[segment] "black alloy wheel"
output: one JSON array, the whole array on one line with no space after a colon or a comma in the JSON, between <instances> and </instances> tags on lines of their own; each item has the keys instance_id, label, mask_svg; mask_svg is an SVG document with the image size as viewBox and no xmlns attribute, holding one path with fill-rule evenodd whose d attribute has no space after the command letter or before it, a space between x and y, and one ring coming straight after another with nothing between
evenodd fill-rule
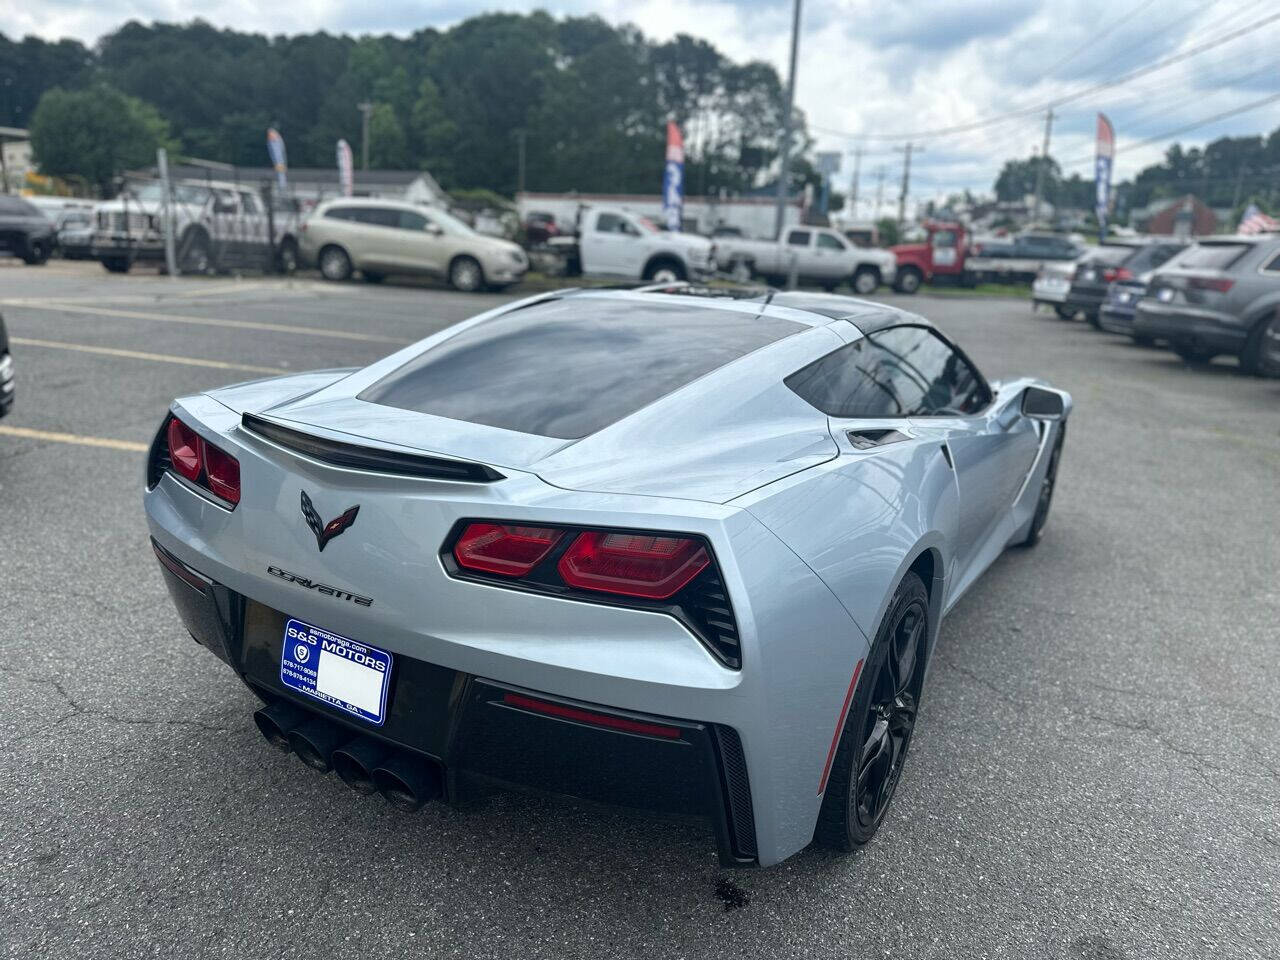
<instances>
[{"instance_id":1,"label":"black alloy wheel","mask_svg":"<svg viewBox=\"0 0 1280 960\"><path fill-rule=\"evenodd\" d=\"M864 845L873 837L885 819L900 778L914 730L922 688L929 633L927 593L920 577L910 571L899 586L866 660L844 726L824 796L815 835L816 843L846 852Z\"/></svg>"},{"instance_id":2,"label":"black alloy wheel","mask_svg":"<svg viewBox=\"0 0 1280 960\"><path fill-rule=\"evenodd\" d=\"M859 828L869 833L874 832L883 820L899 779L916 720L919 693L916 678L920 647L927 625L927 610L921 599L915 598L898 610L888 636L889 649L875 680L871 703L863 718L861 747L856 777L851 785L851 803L856 811Z\"/></svg>"},{"instance_id":3,"label":"black alloy wheel","mask_svg":"<svg viewBox=\"0 0 1280 960\"><path fill-rule=\"evenodd\" d=\"M1061 454L1065 439L1066 426L1064 422L1059 426L1058 435L1055 441L1045 475L1042 481L1036 507L1031 526L1026 537L1021 543L1025 546L1032 546L1039 542L1041 534L1049 513L1056 484L1056 478Z\"/></svg>"}]
</instances>

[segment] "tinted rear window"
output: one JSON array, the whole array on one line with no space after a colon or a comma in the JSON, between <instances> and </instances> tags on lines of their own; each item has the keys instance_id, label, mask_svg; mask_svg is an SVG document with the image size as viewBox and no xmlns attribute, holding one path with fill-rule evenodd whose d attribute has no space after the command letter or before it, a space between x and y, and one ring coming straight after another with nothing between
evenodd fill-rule
<instances>
[{"instance_id":1,"label":"tinted rear window","mask_svg":"<svg viewBox=\"0 0 1280 960\"><path fill-rule=\"evenodd\" d=\"M1183 248L1168 245L1152 244L1140 248L1124 261L1124 266L1132 272L1139 273L1153 269L1163 264Z\"/></svg>"},{"instance_id":2,"label":"tinted rear window","mask_svg":"<svg viewBox=\"0 0 1280 960\"><path fill-rule=\"evenodd\" d=\"M566 439L586 437L700 377L755 350L804 329L800 324L736 311L683 305L573 297L534 305L474 326L434 347L363 391L360 400L531 434Z\"/></svg>"},{"instance_id":3,"label":"tinted rear window","mask_svg":"<svg viewBox=\"0 0 1280 960\"><path fill-rule=\"evenodd\" d=\"M1178 268L1213 269L1226 269L1250 249L1250 244L1204 244L1196 246L1179 257L1177 264Z\"/></svg>"}]
</instances>

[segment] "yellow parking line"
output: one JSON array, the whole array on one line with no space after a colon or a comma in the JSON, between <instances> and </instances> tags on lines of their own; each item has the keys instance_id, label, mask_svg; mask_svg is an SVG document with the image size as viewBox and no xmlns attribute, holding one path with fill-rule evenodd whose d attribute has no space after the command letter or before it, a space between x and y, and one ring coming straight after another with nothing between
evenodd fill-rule
<instances>
[{"instance_id":1,"label":"yellow parking line","mask_svg":"<svg viewBox=\"0 0 1280 960\"><path fill-rule=\"evenodd\" d=\"M115 439L86 436L18 427L0 425L0 435L39 440L106 448L132 452L145 452L148 448L146 444Z\"/></svg>"},{"instance_id":2,"label":"yellow parking line","mask_svg":"<svg viewBox=\"0 0 1280 960\"><path fill-rule=\"evenodd\" d=\"M278 374L290 372L283 368L248 365L220 361L160 354L55 341L17 337L11 337L10 342L18 345L67 350L109 356L133 359L256 373Z\"/></svg>"},{"instance_id":3,"label":"yellow parking line","mask_svg":"<svg viewBox=\"0 0 1280 960\"><path fill-rule=\"evenodd\" d=\"M372 334L313 327L219 318L210 318L90 306L54 301L44 301L39 303L15 301L0 301L27 309L36 309L162 322L271 331L314 337L322 337L391 344L405 346L412 341Z\"/></svg>"}]
</instances>

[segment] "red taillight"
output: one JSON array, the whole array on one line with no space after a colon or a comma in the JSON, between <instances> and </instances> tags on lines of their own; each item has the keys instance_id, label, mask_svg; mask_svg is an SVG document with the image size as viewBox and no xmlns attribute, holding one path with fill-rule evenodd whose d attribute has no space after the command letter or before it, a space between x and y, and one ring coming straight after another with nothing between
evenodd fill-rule
<instances>
[{"instance_id":1,"label":"red taillight","mask_svg":"<svg viewBox=\"0 0 1280 960\"><path fill-rule=\"evenodd\" d=\"M240 470L238 460L216 447L201 440L201 446L208 485L209 489L216 495L232 504L237 504L240 498Z\"/></svg>"},{"instance_id":2,"label":"red taillight","mask_svg":"<svg viewBox=\"0 0 1280 960\"><path fill-rule=\"evenodd\" d=\"M667 599L679 591L711 563L706 550L696 539L625 533L585 532L578 535L559 561L558 570L565 583L575 588L649 599Z\"/></svg>"},{"instance_id":3,"label":"red taillight","mask_svg":"<svg viewBox=\"0 0 1280 960\"><path fill-rule=\"evenodd\" d=\"M548 528L486 523L473 523L468 525L456 543L453 552L455 560L462 568L514 577L526 575L543 559L563 536L564 531Z\"/></svg>"},{"instance_id":4,"label":"red taillight","mask_svg":"<svg viewBox=\"0 0 1280 960\"><path fill-rule=\"evenodd\" d=\"M1132 279L1134 275L1126 268L1121 267L1117 268L1108 268L1103 271L1104 280L1109 282Z\"/></svg>"},{"instance_id":5,"label":"red taillight","mask_svg":"<svg viewBox=\"0 0 1280 960\"><path fill-rule=\"evenodd\" d=\"M630 719L609 714L602 714L563 704L545 701L513 693L505 693L503 699L504 704L518 708L591 725L643 735L674 739L681 738L681 731L675 727Z\"/></svg>"},{"instance_id":6,"label":"red taillight","mask_svg":"<svg viewBox=\"0 0 1280 960\"><path fill-rule=\"evenodd\" d=\"M1187 284L1193 289L1207 290L1222 293L1228 292L1234 284L1233 280L1225 278L1211 277L1190 277Z\"/></svg>"},{"instance_id":7,"label":"red taillight","mask_svg":"<svg viewBox=\"0 0 1280 960\"><path fill-rule=\"evenodd\" d=\"M176 417L171 416L167 428L167 436L170 461L175 471L188 480L210 491L233 506L240 501L240 472L238 460L216 446L207 442L192 429Z\"/></svg>"},{"instance_id":8,"label":"red taillight","mask_svg":"<svg viewBox=\"0 0 1280 960\"><path fill-rule=\"evenodd\" d=\"M199 479L202 469L199 438L195 431L174 416L169 422L167 435L170 458L175 470L186 479L195 482Z\"/></svg>"}]
</instances>

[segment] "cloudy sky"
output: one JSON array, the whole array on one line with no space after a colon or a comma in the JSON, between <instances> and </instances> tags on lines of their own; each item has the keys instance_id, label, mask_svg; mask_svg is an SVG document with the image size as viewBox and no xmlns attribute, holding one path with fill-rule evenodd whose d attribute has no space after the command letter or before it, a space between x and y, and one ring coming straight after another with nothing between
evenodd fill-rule
<instances>
[{"instance_id":1,"label":"cloudy sky","mask_svg":"<svg viewBox=\"0 0 1280 960\"><path fill-rule=\"evenodd\" d=\"M1038 149L1044 130L1043 104L1075 96L1057 109L1051 152L1067 170L1091 178L1094 118L1099 109L1111 115L1119 143L1117 170L1121 178L1158 159L1172 138L1199 144L1225 134L1268 132L1280 125L1280 1L1257 0L804 0L797 96L822 149L849 151L863 145L862 195L874 196L877 171L884 169L886 203L896 196L901 167L899 147L910 133L923 148L913 159L912 198L926 198L964 187L988 192L1003 159ZM657 39L685 32L708 39L733 58L770 60L785 74L791 7L785 0L582 0L467 2L456 0L302 0L273 6L253 0L204 0L197 9L176 0L43 0L0 8L0 30L12 37L33 33L49 38L72 36L90 43L129 19L183 21L197 14L219 26L272 33L316 31L407 33L426 25L444 27L481 11L547 9L556 14L596 13L613 22L632 22ZM1169 66L1115 84L1123 75L1183 54L1192 54ZM1203 120L1249 106L1272 95L1275 100L1208 124ZM936 132L995 119L1003 120L942 135ZM840 181L847 185L853 162L847 155Z\"/></svg>"}]
</instances>

